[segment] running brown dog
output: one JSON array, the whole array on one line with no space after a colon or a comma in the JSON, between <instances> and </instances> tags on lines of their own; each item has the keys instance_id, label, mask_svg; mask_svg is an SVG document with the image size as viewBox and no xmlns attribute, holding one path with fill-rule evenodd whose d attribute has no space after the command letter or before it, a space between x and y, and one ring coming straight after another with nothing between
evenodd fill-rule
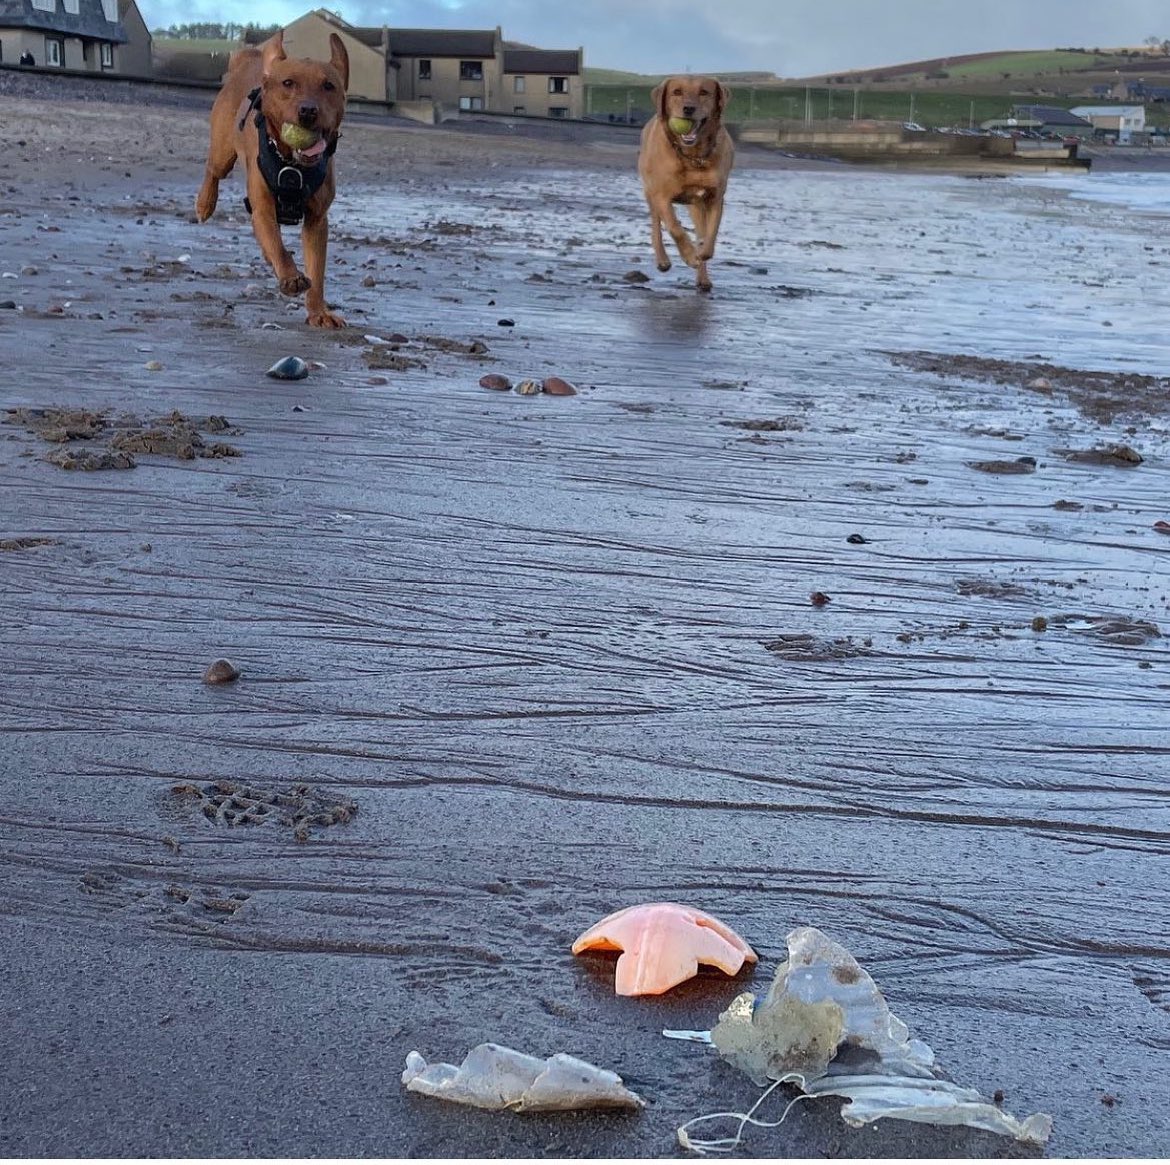
<instances>
[{"instance_id":1,"label":"running brown dog","mask_svg":"<svg viewBox=\"0 0 1170 1165\"><path fill-rule=\"evenodd\" d=\"M198 221L206 221L216 209L219 184L242 155L246 165L246 200L254 232L264 256L276 273L281 292L292 297L304 292L308 325L340 329L346 321L328 310L323 292L328 235L327 213L335 194L333 158L345 109L349 70L346 48L337 34L330 34L331 58L326 62L286 57L281 30L260 45L233 52L222 88L212 108L210 148L203 183L195 203ZM301 272L283 243L280 226L301 223L305 273Z\"/></svg>"},{"instance_id":2,"label":"running brown dog","mask_svg":"<svg viewBox=\"0 0 1170 1165\"><path fill-rule=\"evenodd\" d=\"M673 76L658 86L651 95L657 112L643 128L638 166L650 212L652 245L660 272L672 267L663 243L662 228L664 222L683 260L696 270L696 286L701 291L712 290L706 263L712 258L722 217L727 184L734 160L734 144L721 119L731 91L711 77ZM697 247L675 214L675 204L687 204L695 230Z\"/></svg>"}]
</instances>

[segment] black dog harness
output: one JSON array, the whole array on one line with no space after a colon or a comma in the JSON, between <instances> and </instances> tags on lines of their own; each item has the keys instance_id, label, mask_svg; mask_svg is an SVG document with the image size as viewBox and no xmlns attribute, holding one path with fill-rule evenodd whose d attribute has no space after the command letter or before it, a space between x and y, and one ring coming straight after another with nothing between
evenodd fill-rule
<instances>
[{"instance_id":1,"label":"black dog harness","mask_svg":"<svg viewBox=\"0 0 1170 1165\"><path fill-rule=\"evenodd\" d=\"M249 103L239 123L239 129L243 128L249 114L254 110L254 119L258 132L259 145L258 160L259 169L275 199L278 222L283 225L295 225L301 223L305 215L306 202L321 186L326 178L329 162L337 147L337 135L331 138L318 161L310 168L299 166L285 159L269 133L260 105L261 88L257 87L249 93ZM254 210L246 196L243 203L250 216Z\"/></svg>"}]
</instances>

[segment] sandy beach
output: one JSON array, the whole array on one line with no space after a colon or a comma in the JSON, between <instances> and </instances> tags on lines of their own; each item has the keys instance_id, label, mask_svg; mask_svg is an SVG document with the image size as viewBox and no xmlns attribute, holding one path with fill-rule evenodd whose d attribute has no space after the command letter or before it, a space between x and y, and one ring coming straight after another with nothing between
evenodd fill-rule
<instances>
[{"instance_id":1,"label":"sandy beach","mask_svg":"<svg viewBox=\"0 0 1170 1165\"><path fill-rule=\"evenodd\" d=\"M676 1127L707 1112L750 1107L761 1090L702 1046L663 1039L662 1029L708 1029L741 990L766 991L793 926L814 925L848 946L953 1079L1055 1123L1043 1152L988 1133L888 1121L850 1129L834 1099L799 1104L781 1128L749 1130L742 1154L769 1157L1161 1157L1167 1148L1165 1061L1170 1045L1170 658L1170 380L1166 218L1158 209L1087 199L1095 181L873 171L741 150L707 298L688 269L654 270L630 131L433 129L354 116L339 147L327 295L351 326L338 334L308 330L259 257L233 174L209 224L192 221L206 144L206 102L48 96L0 89L14 163L0 182L0 585L6 614L0 636L0 1027L0 1156L679 1156ZM563 1050L615 1071L649 1102L641 1114L492 1115L406 1094L399 1080L408 1051L455 1063L482 1040L545 1056ZM734 980L712 970L658 999L615 998L612 959L572 957L573 939L613 909L659 899L689 903L724 919L761 957ZM484 374L571 380L570 398L481 389ZM312 362L307 380L276 381L264 371L288 354ZM201 682L217 656L241 668L233 684ZM260 807L233 824L232 796Z\"/></svg>"}]
</instances>

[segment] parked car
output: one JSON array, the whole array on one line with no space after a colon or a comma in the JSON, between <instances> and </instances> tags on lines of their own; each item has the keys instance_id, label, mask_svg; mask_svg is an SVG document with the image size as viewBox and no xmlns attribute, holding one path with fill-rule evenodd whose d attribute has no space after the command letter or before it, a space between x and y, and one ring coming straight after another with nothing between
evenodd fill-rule
<instances>
[{"instance_id":1,"label":"parked car","mask_svg":"<svg viewBox=\"0 0 1170 1165\"><path fill-rule=\"evenodd\" d=\"M923 126L915 122L905 122L902 129L913 132L926 132L926 128Z\"/></svg>"}]
</instances>

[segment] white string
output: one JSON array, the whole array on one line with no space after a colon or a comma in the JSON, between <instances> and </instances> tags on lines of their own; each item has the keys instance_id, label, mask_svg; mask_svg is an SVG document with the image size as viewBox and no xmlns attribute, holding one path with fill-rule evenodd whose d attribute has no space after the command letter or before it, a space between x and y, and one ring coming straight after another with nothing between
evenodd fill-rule
<instances>
[{"instance_id":1,"label":"white string","mask_svg":"<svg viewBox=\"0 0 1170 1165\"><path fill-rule=\"evenodd\" d=\"M721 1112L708 1114L692 1119L677 1129L677 1137L682 1148L701 1154L730 1152L741 1144L743 1131L747 1125L763 1128L774 1128L783 1123L792 1108L800 1101L810 1098L808 1094L802 1093L789 1102L779 1119L773 1122L759 1120L753 1115L779 1085L786 1082L786 1077L772 1082L747 1113ZM722 1118L728 1118L739 1121L734 1137L728 1137L711 1140L693 1140L687 1131L692 1125Z\"/></svg>"}]
</instances>

